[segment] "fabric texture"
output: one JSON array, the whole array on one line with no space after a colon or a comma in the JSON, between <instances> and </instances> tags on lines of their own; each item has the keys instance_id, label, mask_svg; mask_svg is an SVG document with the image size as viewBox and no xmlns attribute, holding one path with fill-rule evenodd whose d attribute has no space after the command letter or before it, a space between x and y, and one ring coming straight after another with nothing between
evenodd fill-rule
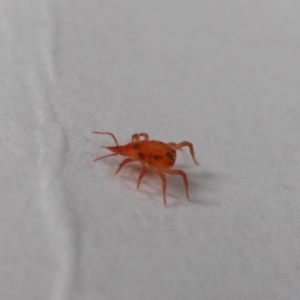
<instances>
[{"instance_id":1,"label":"fabric texture","mask_svg":"<svg viewBox=\"0 0 300 300\"><path fill-rule=\"evenodd\" d=\"M0 182L1 198L0 221L0 298L8 300L76 300L153 299L176 300L255 299L272 300L300 299L300 85L300 34L299 1L245 0L214 1L178 0L142 1L98 0L0 0L0 131ZM93 130L114 132L120 144L129 143L133 133L147 132L151 139L169 142L189 141L193 143L200 166L194 164L187 149L177 152L176 168L186 172L189 180L190 202L186 200L181 176L167 175L167 208L163 205L161 180L149 170L137 192L136 185L141 168L138 163L128 164L114 177L115 170L124 158L118 156L92 162L96 158L109 152L100 146L114 146L111 136L91 134Z\"/></svg>"}]
</instances>

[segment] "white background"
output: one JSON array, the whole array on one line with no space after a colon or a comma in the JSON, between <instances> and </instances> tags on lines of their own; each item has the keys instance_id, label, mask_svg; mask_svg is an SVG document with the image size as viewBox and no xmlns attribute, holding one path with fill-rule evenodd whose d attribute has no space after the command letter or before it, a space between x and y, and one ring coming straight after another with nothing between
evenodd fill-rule
<instances>
[{"instance_id":1,"label":"white background","mask_svg":"<svg viewBox=\"0 0 300 300\"><path fill-rule=\"evenodd\" d=\"M0 298L7 300L21 300L178 299L300 299L300 43L300 2L296 0L199 1L195 0L85 0L0 0L0 192ZM114 173L123 157L112 157L93 163L93 159L107 153L100 145L115 145L110 136L92 135L91 130L114 132L121 144L129 142L133 133L148 132L151 138L167 142L192 141L200 167L194 164L187 150L179 151L176 167L188 172L191 202L186 201L182 179L168 175L167 208L163 205L160 179L150 172L144 178L140 190L136 192L136 183L141 167L137 164L128 165L115 177Z\"/></svg>"}]
</instances>

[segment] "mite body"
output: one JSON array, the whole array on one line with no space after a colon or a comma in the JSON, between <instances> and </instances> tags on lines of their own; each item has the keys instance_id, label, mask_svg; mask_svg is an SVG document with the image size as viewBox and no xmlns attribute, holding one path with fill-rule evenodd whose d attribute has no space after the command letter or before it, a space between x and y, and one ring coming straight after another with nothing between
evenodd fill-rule
<instances>
[{"instance_id":1,"label":"mite body","mask_svg":"<svg viewBox=\"0 0 300 300\"><path fill-rule=\"evenodd\" d=\"M115 174L117 174L126 163L139 161L141 163L142 169L137 182L137 188L138 190L141 180L149 168L153 170L162 180L163 199L166 206L166 177L164 173L182 176L184 182L187 200L189 199L188 188L188 182L186 173L180 170L171 169L175 163L176 159L176 150L180 149L185 146L189 147L190 153L196 165L199 165L195 158L193 146L190 142L185 141L178 144L172 142L170 143L164 143L160 141L153 140L149 140L149 137L147 133L141 133L132 135L132 142L125 145L119 145L117 140L113 134L109 132L98 132L94 131L95 134L107 134L111 135L117 146L102 147L107 149L114 153L95 158L94 162L108 156L122 155L127 157L119 166ZM140 136L145 139L140 140Z\"/></svg>"}]
</instances>

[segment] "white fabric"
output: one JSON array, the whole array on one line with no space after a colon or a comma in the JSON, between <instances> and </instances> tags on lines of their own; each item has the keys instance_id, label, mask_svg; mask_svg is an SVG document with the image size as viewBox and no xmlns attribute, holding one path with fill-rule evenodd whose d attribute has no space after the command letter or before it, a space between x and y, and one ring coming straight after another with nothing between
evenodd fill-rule
<instances>
[{"instance_id":1,"label":"white fabric","mask_svg":"<svg viewBox=\"0 0 300 300\"><path fill-rule=\"evenodd\" d=\"M300 34L299 1L247 0L212 1L180 0L129 1L105 0L0 0L0 131L0 182L1 198L0 221L0 298L7 300L69 300L128 299L132 300L231 299L300 299L300 87ZM152 139L176 143L186 140L193 143L200 166L194 164L187 149L177 152L176 168L187 171L191 202L186 201L182 178L167 175L167 208L163 204L160 179L150 172L143 179L140 190L135 191L140 168L139 164L126 165L118 175L113 176L123 157L111 157L92 163L94 159L109 152L99 146L115 145L111 137L91 134L93 130L114 132L121 144L129 142L133 133L146 131Z\"/></svg>"}]
</instances>

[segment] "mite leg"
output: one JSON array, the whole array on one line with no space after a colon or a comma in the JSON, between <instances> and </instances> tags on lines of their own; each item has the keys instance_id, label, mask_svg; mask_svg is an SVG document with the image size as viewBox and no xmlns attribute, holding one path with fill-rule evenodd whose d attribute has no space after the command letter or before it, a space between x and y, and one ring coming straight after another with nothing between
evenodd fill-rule
<instances>
[{"instance_id":1,"label":"mite leg","mask_svg":"<svg viewBox=\"0 0 300 300\"><path fill-rule=\"evenodd\" d=\"M141 136L144 137L144 138L147 142L149 139L149 135L146 133L139 133L140 138Z\"/></svg>"},{"instance_id":2,"label":"mite leg","mask_svg":"<svg viewBox=\"0 0 300 300\"><path fill-rule=\"evenodd\" d=\"M163 197L164 204L166 207L166 177L161 170L157 169L153 169L154 172L162 179L162 183Z\"/></svg>"},{"instance_id":3,"label":"mite leg","mask_svg":"<svg viewBox=\"0 0 300 300\"><path fill-rule=\"evenodd\" d=\"M138 141L137 142L139 141L139 137L137 133L135 134L133 134L132 137L132 142Z\"/></svg>"},{"instance_id":4,"label":"mite leg","mask_svg":"<svg viewBox=\"0 0 300 300\"><path fill-rule=\"evenodd\" d=\"M140 183L142 179L146 173L148 169L147 168L145 164L141 163L142 167L142 170L139 176L137 184L137 189L139 189Z\"/></svg>"},{"instance_id":5,"label":"mite leg","mask_svg":"<svg viewBox=\"0 0 300 300\"><path fill-rule=\"evenodd\" d=\"M193 145L192 143L185 141L183 142L182 142L178 144L172 143L170 143L166 144L172 148L172 149L176 150L180 149L185 146L189 147L190 153L192 157L193 161L194 159L195 164L199 165L199 164L196 159L195 157Z\"/></svg>"},{"instance_id":6,"label":"mite leg","mask_svg":"<svg viewBox=\"0 0 300 300\"><path fill-rule=\"evenodd\" d=\"M138 133L132 135L132 142L136 142L134 141L138 142L140 141L140 137L144 137L144 139L148 141L149 139L149 135L146 133L141 133L137 134Z\"/></svg>"},{"instance_id":7,"label":"mite leg","mask_svg":"<svg viewBox=\"0 0 300 300\"><path fill-rule=\"evenodd\" d=\"M137 160L132 158L128 158L124 160L119 166L119 167L116 172L115 175L121 170L124 165L130 162L133 162Z\"/></svg>"},{"instance_id":8,"label":"mite leg","mask_svg":"<svg viewBox=\"0 0 300 300\"><path fill-rule=\"evenodd\" d=\"M94 131L91 133L98 134L107 134L111 135L115 142L117 146L119 146L118 142L116 138L113 133L107 132L100 132Z\"/></svg>"},{"instance_id":9,"label":"mite leg","mask_svg":"<svg viewBox=\"0 0 300 300\"><path fill-rule=\"evenodd\" d=\"M182 176L184 182L186 194L187 199L189 200L188 185L188 181L186 173L181 170L165 169L164 168L163 172L173 175L178 175Z\"/></svg>"},{"instance_id":10,"label":"mite leg","mask_svg":"<svg viewBox=\"0 0 300 300\"><path fill-rule=\"evenodd\" d=\"M106 157L118 155L119 154L114 153L113 154L109 154L95 159L93 160L94 162Z\"/></svg>"},{"instance_id":11,"label":"mite leg","mask_svg":"<svg viewBox=\"0 0 300 300\"><path fill-rule=\"evenodd\" d=\"M166 144L172 148L172 149L177 150L181 150L182 152L182 149L175 149L177 145L176 143L171 142Z\"/></svg>"}]
</instances>

